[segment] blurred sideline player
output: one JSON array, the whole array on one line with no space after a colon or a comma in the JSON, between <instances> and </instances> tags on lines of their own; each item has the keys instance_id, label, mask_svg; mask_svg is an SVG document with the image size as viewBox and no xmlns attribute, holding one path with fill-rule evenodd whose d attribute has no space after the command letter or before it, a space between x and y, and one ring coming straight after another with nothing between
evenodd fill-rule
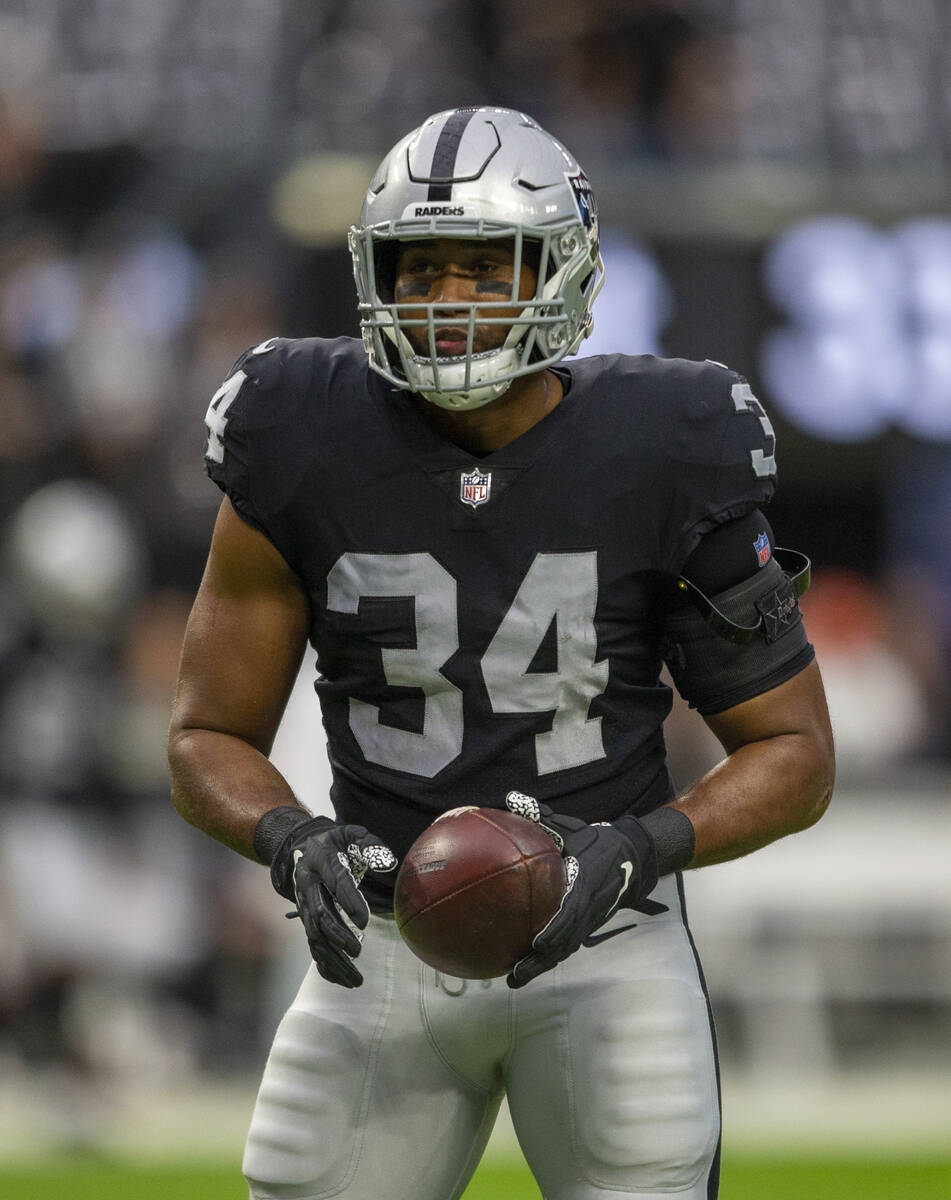
<instances>
[{"instance_id":1,"label":"blurred sideline player","mask_svg":"<svg viewBox=\"0 0 951 1200\"><path fill-rule=\"evenodd\" d=\"M275 888L298 909L315 963L275 1036L251 1124L244 1165L253 1198L443 1200L461 1195L481 1156L504 1092L523 1152L547 1200L717 1195L720 1123L715 1041L701 974L685 921L681 871L735 858L818 820L831 794L834 753L819 674L797 610L798 582L780 566L763 509L775 487L775 443L770 422L744 380L720 364L613 355L567 362L589 331L601 276L596 201L576 159L525 115L498 108L462 108L434 115L390 151L371 181L359 224L350 233L364 340L270 340L244 354L208 407L207 470L225 494L186 638L170 738L174 804L189 822L270 868ZM437 814L463 804L506 806L542 823L563 847L571 880L562 908L507 979L468 985L422 966L402 944L390 915L393 866ZM331 764L333 817L311 817L267 757L308 638L318 654L316 683ZM728 757L675 800L661 730L672 696L659 678L665 660L679 689L719 737Z\"/></svg>"}]
</instances>

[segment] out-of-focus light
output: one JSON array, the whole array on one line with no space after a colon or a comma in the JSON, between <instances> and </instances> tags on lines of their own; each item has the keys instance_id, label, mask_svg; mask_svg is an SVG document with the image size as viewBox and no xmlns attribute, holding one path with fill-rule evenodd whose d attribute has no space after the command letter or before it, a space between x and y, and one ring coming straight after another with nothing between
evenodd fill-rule
<instances>
[{"instance_id":1,"label":"out-of-focus light","mask_svg":"<svg viewBox=\"0 0 951 1200\"><path fill-rule=\"evenodd\" d=\"M604 285L595 303L593 333L581 346L580 355L592 355L615 353L661 355L659 335L672 314L673 304L671 289L653 257L639 242L622 234L609 232L603 236L601 246L605 267Z\"/></svg>"},{"instance_id":2,"label":"out-of-focus light","mask_svg":"<svg viewBox=\"0 0 951 1200\"><path fill-rule=\"evenodd\" d=\"M52 636L95 642L107 641L117 633L116 624L123 618L140 593L145 581L145 556L139 535L123 506L103 487L84 480L63 480L46 486L31 495L12 516L7 530L6 555L11 580L41 626Z\"/></svg>"},{"instance_id":3,"label":"out-of-focus light","mask_svg":"<svg viewBox=\"0 0 951 1200\"><path fill-rule=\"evenodd\" d=\"M883 415L869 403L865 384L866 376L860 345L836 331L821 332L786 328L767 335L761 349L761 369L772 397L786 415L807 432L817 437L838 441L864 440L880 433L886 424Z\"/></svg>"},{"instance_id":4,"label":"out-of-focus light","mask_svg":"<svg viewBox=\"0 0 951 1200\"><path fill-rule=\"evenodd\" d=\"M82 299L82 290L75 264L65 258L53 258L40 255L13 272L5 281L0 298L0 337L11 348L20 353L34 353L58 349L67 343L74 333L80 318Z\"/></svg>"},{"instance_id":5,"label":"out-of-focus light","mask_svg":"<svg viewBox=\"0 0 951 1200\"><path fill-rule=\"evenodd\" d=\"M774 303L791 317L790 324L765 336L761 349L761 369L767 389L787 418L814 436L836 441L862 441L895 426L925 440L951 438L951 221L931 218L911 221L885 233L851 217L823 217L804 222L779 238L763 259L764 283Z\"/></svg>"},{"instance_id":6,"label":"out-of-focus light","mask_svg":"<svg viewBox=\"0 0 951 1200\"><path fill-rule=\"evenodd\" d=\"M347 230L358 218L368 184L376 164L358 156L327 153L299 160L275 184L271 200L271 209L276 225L287 234L302 244L316 247L341 244L345 239Z\"/></svg>"},{"instance_id":7,"label":"out-of-focus light","mask_svg":"<svg viewBox=\"0 0 951 1200\"><path fill-rule=\"evenodd\" d=\"M902 268L908 313L917 326L928 329L939 327L951 333L951 220L937 218L921 218L898 225L892 234Z\"/></svg>"},{"instance_id":8,"label":"out-of-focus light","mask_svg":"<svg viewBox=\"0 0 951 1200\"><path fill-rule=\"evenodd\" d=\"M929 217L908 221L896 227L893 236L904 270L909 338L912 346L912 378L901 423L906 430L923 439L951 439L951 220Z\"/></svg>"},{"instance_id":9,"label":"out-of-focus light","mask_svg":"<svg viewBox=\"0 0 951 1200\"><path fill-rule=\"evenodd\" d=\"M129 331L150 341L164 341L176 335L189 318L199 283L199 272L197 258L180 238L165 235L148 239L122 250L104 286L102 302L111 319Z\"/></svg>"},{"instance_id":10,"label":"out-of-focus light","mask_svg":"<svg viewBox=\"0 0 951 1200\"><path fill-rule=\"evenodd\" d=\"M778 238L766 255L763 266L764 281L772 301L804 328L824 328L830 325L857 325L870 315L893 310L901 288L901 272L894 245L887 236L858 219L842 216L827 216L804 222Z\"/></svg>"}]
</instances>

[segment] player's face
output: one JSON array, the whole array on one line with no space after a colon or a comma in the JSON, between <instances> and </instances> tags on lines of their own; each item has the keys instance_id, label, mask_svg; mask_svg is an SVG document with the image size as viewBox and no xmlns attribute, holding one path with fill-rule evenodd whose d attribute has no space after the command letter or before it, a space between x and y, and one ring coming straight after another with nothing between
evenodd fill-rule
<instances>
[{"instance_id":1,"label":"player's face","mask_svg":"<svg viewBox=\"0 0 951 1200\"><path fill-rule=\"evenodd\" d=\"M394 293L396 301L417 304L447 304L445 312L435 311L435 340L437 357L465 356L467 349L467 315L451 305L501 302L511 298L515 276L514 243L509 240L469 241L454 239L430 239L402 244L398 255ZM480 323L475 326L472 351L478 353L500 348L521 309L514 307L489 310L493 319L504 318L498 324ZM523 258L519 278L518 299L529 299L536 293L537 273ZM407 336L418 354L428 357L431 352L425 324L405 326ZM413 310L401 309L398 315L406 321L414 316Z\"/></svg>"}]
</instances>

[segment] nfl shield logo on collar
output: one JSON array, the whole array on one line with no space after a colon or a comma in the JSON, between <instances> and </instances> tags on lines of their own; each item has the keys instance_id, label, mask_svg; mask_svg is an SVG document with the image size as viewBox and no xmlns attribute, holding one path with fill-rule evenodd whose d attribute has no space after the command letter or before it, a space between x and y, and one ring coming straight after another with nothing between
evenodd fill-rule
<instances>
[{"instance_id":1,"label":"nfl shield logo on collar","mask_svg":"<svg viewBox=\"0 0 951 1200\"><path fill-rule=\"evenodd\" d=\"M771 556L771 549L767 533L763 530L757 537L754 542L754 551L757 553L759 566L762 567L768 562Z\"/></svg>"},{"instance_id":2,"label":"nfl shield logo on collar","mask_svg":"<svg viewBox=\"0 0 951 1200\"><path fill-rule=\"evenodd\" d=\"M491 487L491 472L483 473L477 470L471 473L462 472L460 482L460 498L462 502L475 508L489 500Z\"/></svg>"}]
</instances>

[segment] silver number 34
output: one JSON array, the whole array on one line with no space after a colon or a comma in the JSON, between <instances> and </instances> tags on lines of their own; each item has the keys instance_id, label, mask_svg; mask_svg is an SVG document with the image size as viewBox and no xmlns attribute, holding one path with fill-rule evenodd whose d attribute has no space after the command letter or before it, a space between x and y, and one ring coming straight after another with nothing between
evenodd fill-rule
<instances>
[{"instance_id":1,"label":"silver number 34","mask_svg":"<svg viewBox=\"0 0 951 1200\"><path fill-rule=\"evenodd\" d=\"M482 659L480 667L493 711L499 715L553 712L552 728L534 737L538 774L549 774L605 757L600 717L588 718L591 701L607 687L609 663L596 660L597 552L537 553ZM431 779L463 752L463 694L441 671L459 647L457 585L452 575L429 554L369 554L344 553L328 574L328 610L356 615L361 597L413 597L415 605L415 646L381 649L383 672L389 685L418 687L424 694L425 709L422 733L417 733L382 724L378 706L351 697L349 720L354 737L368 761ZM528 670L553 621L557 651L556 669L546 672Z\"/></svg>"}]
</instances>

